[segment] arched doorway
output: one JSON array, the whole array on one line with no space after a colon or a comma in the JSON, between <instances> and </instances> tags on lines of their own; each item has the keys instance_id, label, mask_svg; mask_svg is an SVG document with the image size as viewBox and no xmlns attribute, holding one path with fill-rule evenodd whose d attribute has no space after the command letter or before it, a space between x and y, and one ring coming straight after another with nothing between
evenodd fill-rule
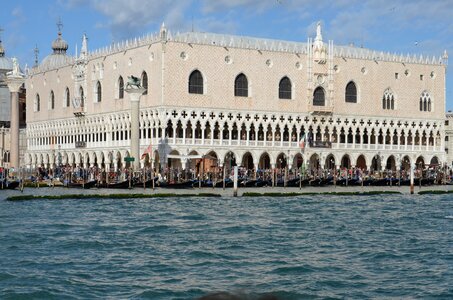
<instances>
[{"instance_id":1,"label":"arched doorway","mask_svg":"<svg viewBox=\"0 0 453 300\"><path fill-rule=\"evenodd\" d=\"M237 165L236 162L236 157L234 153L230 151L226 153L224 159L224 168L226 169L226 173L227 175L231 173L232 168Z\"/></svg>"},{"instance_id":2,"label":"arched doorway","mask_svg":"<svg viewBox=\"0 0 453 300\"><path fill-rule=\"evenodd\" d=\"M276 162L276 167L279 169L285 168L287 165L287 159L285 154L284 153L280 153L277 157Z\"/></svg>"},{"instance_id":3,"label":"arched doorway","mask_svg":"<svg viewBox=\"0 0 453 300\"><path fill-rule=\"evenodd\" d=\"M371 167L372 171L380 171L381 169L381 159L379 155L375 155L372 160L372 162Z\"/></svg>"},{"instance_id":4,"label":"arched doorway","mask_svg":"<svg viewBox=\"0 0 453 300\"><path fill-rule=\"evenodd\" d=\"M243 156L241 166L242 166L248 170L250 170L254 169L253 158L251 153L250 152L246 152Z\"/></svg>"},{"instance_id":5,"label":"arched doorway","mask_svg":"<svg viewBox=\"0 0 453 300\"><path fill-rule=\"evenodd\" d=\"M430 167L438 167L439 165L439 161L437 157L436 156L432 157L432 158L430 162Z\"/></svg>"},{"instance_id":6,"label":"arched doorway","mask_svg":"<svg viewBox=\"0 0 453 300\"><path fill-rule=\"evenodd\" d=\"M326 159L325 164L327 170L335 170L335 158L333 154L329 154Z\"/></svg>"},{"instance_id":7,"label":"arched doorway","mask_svg":"<svg viewBox=\"0 0 453 300\"><path fill-rule=\"evenodd\" d=\"M409 171L410 169L410 158L408 156L404 156L401 162L401 169L405 171Z\"/></svg>"},{"instance_id":8,"label":"arched doorway","mask_svg":"<svg viewBox=\"0 0 453 300\"><path fill-rule=\"evenodd\" d=\"M300 169L303 163L303 158L301 154L299 153L298 153L294 156L293 163L293 169Z\"/></svg>"},{"instance_id":9,"label":"arched doorway","mask_svg":"<svg viewBox=\"0 0 453 300\"><path fill-rule=\"evenodd\" d=\"M367 169L366 160L364 156L365 155L361 155L357 158L356 167L362 170L366 170Z\"/></svg>"},{"instance_id":10,"label":"arched doorway","mask_svg":"<svg viewBox=\"0 0 453 300\"><path fill-rule=\"evenodd\" d=\"M341 160L341 168L343 168L350 169L351 167L351 161L349 155L348 156L347 154L343 156Z\"/></svg>"},{"instance_id":11,"label":"arched doorway","mask_svg":"<svg viewBox=\"0 0 453 300\"><path fill-rule=\"evenodd\" d=\"M270 162L270 158L267 152L266 152L262 154L259 160L259 169L264 170L269 170L271 167Z\"/></svg>"},{"instance_id":12,"label":"arched doorway","mask_svg":"<svg viewBox=\"0 0 453 300\"><path fill-rule=\"evenodd\" d=\"M320 167L319 156L318 154L314 154L310 157L309 164L309 170L311 171L315 171L319 169Z\"/></svg>"},{"instance_id":13,"label":"arched doorway","mask_svg":"<svg viewBox=\"0 0 453 300\"><path fill-rule=\"evenodd\" d=\"M424 158L421 156L419 156L416 161L416 166L414 166L418 169L425 169L425 165Z\"/></svg>"},{"instance_id":14,"label":"arched doorway","mask_svg":"<svg viewBox=\"0 0 453 300\"><path fill-rule=\"evenodd\" d=\"M387 159L386 168L387 170L396 171L396 164L395 159L393 155L392 155Z\"/></svg>"}]
</instances>

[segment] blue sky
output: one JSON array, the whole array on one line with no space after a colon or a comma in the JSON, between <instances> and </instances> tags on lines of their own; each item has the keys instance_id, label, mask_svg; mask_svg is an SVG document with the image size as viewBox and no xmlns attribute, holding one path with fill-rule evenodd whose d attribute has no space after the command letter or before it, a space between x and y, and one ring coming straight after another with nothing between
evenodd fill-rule
<instances>
[{"instance_id":1,"label":"blue sky","mask_svg":"<svg viewBox=\"0 0 453 300\"><path fill-rule=\"evenodd\" d=\"M207 31L305 42L308 35L313 36L315 31L315 24L319 19L323 24L323 36L325 40L332 39L337 44L353 44L381 51L434 56L439 57L446 48L449 55L453 55L453 4L451 0L337 0L321 0L315 1L305 0L110 0L0 0L0 28L4 28L1 37L8 56L16 56L22 64L33 65L35 45L39 48L39 60L52 52L50 46L57 34L57 22L60 17L64 25L63 36L69 44L69 53L74 55L76 43L80 48L82 34L86 33L89 39L89 49L96 49L124 39L158 31L160 24L164 21L169 31L189 31L193 28L197 31ZM447 70L447 110L453 110L453 81L450 65Z\"/></svg>"}]
</instances>

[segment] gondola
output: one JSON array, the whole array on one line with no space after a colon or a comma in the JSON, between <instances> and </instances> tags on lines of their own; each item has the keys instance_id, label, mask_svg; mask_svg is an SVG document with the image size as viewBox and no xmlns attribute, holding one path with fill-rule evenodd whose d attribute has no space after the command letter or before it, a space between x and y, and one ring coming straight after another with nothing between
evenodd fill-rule
<instances>
[{"instance_id":1,"label":"gondola","mask_svg":"<svg viewBox=\"0 0 453 300\"><path fill-rule=\"evenodd\" d=\"M295 179L288 180L286 184L288 188L289 187L298 187L299 185L299 183L300 179L298 178L293 178Z\"/></svg>"},{"instance_id":2,"label":"gondola","mask_svg":"<svg viewBox=\"0 0 453 300\"><path fill-rule=\"evenodd\" d=\"M9 181L3 180L2 184L0 184L0 188L3 189L15 189L19 186L20 182L18 181Z\"/></svg>"},{"instance_id":3,"label":"gondola","mask_svg":"<svg viewBox=\"0 0 453 300\"><path fill-rule=\"evenodd\" d=\"M88 189L92 188L96 186L98 182L97 180L93 180L85 183L81 182L71 182L67 183L66 187L71 188L81 188Z\"/></svg>"},{"instance_id":4,"label":"gondola","mask_svg":"<svg viewBox=\"0 0 453 300\"><path fill-rule=\"evenodd\" d=\"M261 187L268 186L272 186L272 182L273 181L269 180L258 179L255 183L255 187Z\"/></svg>"},{"instance_id":5,"label":"gondola","mask_svg":"<svg viewBox=\"0 0 453 300\"><path fill-rule=\"evenodd\" d=\"M152 188L153 186L153 180L151 179L149 179L143 183L143 181L137 181L133 183L134 188L135 187L139 187L139 188L144 186L145 185L146 188ZM154 186L157 187L158 185L157 183L158 179L157 175L154 179Z\"/></svg>"},{"instance_id":6,"label":"gondola","mask_svg":"<svg viewBox=\"0 0 453 300\"><path fill-rule=\"evenodd\" d=\"M98 186L104 188L117 189L129 189L129 180L124 180L124 181L109 183L105 183L101 185Z\"/></svg>"},{"instance_id":7,"label":"gondola","mask_svg":"<svg viewBox=\"0 0 453 300\"><path fill-rule=\"evenodd\" d=\"M240 185L242 187L255 187L258 180L255 180L251 179L249 180L243 180Z\"/></svg>"},{"instance_id":8,"label":"gondola","mask_svg":"<svg viewBox=\"0 0 453 300\"><path fill-rule=\"evenodd\" d=\"M193 188L195 180L189 180L188 181L172 183L163 182L159 182L159 187L164 188L176 189L180 189Z\"/></svg>"}]
</instances>

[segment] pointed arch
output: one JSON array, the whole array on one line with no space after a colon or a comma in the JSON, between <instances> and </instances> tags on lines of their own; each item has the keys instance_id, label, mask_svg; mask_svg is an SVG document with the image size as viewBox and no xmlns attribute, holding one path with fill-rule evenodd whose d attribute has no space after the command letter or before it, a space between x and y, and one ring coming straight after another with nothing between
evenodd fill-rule
<instances>
[{"instance_id":1,"label":"pointed arch","mask_svg":"<svg viewBox=\"0 0 453 300\"><path fill-rule=\"evenodd\" d=\"M282 78L279 83L279 99L292 99L292 84L290 79L286 76Z\"/></svg>"},{"instance_id":2,"label":"pointed arch","mask_svg":"<svg viewBox=\"0 0 453 300\"><path fill-rule=\"evenodd\" d=\"M101 81L97 81L96 86L96 100L98 103L102 101L102 86L100 82Z\"/></svg>"},{"instance_id":3,"label":"pointed arch","mask_svg":"<svg viewBox=\"0 0 453 300\"><path fill-rule=\"evenodd\" d=\"M313 105L316 106L325 106L325 89L319 86L314 90L313 97Z\"/></svg>"},{"instance_id":4,"label":"pointed arch","mask_svg":"<svg viewBox=\"0 0 453 300\"><path fill-rule=\"evenodd\" d=\"M65 92L65 107L70 107L70 92L68 87L66 87Z\"/></svg>"},{"instance_id":5,"label":"pointed arch","mask_svg":"<svg viewBox=\"0 0 453 300\"><path fill-rule=\"evenodd\" d=\"M143 94L143 95L147 95L148 93L148 76L146 71L143 71L141 77L141 84L142 86L145 90Z\"/></svg>"},{"instance_id":6,"label":"pointed arch","mask_svg":"<svg viewBox=\"0 0 453 300\"><path fill-rule=\"evenodd\" d=\"M80 103L80 107L84 107L85 98L84 94L84 90L82 86L80 86L79 89Z\"/></svg>"},{"instance_id":7,"label":"pointed arch","mask_svg":"<svg viewBox=\"0 0 453 300\"><path fill-rule=\"evenodd\" d=\"M357 103L357 88L354 82L352 81L351 81L346 85L345 92L345 102L350 103Z\"/></svg>"},{"instance_id":8,"label":"pointed arch","mask_svg":"<svg viewBox=\"0 0 453 300\"><path fill-rule=\"evenodd\" d=\"M52 110L55 108L55 95L53 90L51 90L50 94L49 109Z\"/></svg>"},{"instance_id":9,"label":"pointed arch","mask_svg":"<svg viewBox=\"0 0 453 300\"><path fill-rule=\"evenodd\" d=\"M204 92L204 85L202 73L198 70L194 70L189 76L188 91L191 94L203 94Z\"/></svg>"},{"instance_id":10,"label":"pointed arch","mask_svg":"<svg viewBox=\"0 0 453 300\"><path fill-rule=\"evenodd\" d=\"M387 88L384 92L382 100L384 110L394 110L395 108L395 100L396 98L390 88Z\"/></svg>"},{"instance_id":11,"label":"pointed arch","mask_svg":"<svg viewBox=\"0 0 453 300\"><path fill-rule=\"evenodd\" d=\"M420 97L420 111L426 111L430 112L431 110L431 97L427 90L423 91Z\"/></svg>"},{"instance_id":12,"label":"pointed arch","mask_svg":"<svg viewBox=\"0 0 453 300\"><path fill-rule=\"evenodd\" d=\"M124 80L122 76L119 76L118 81L118 99L123 99L124 97Z\"/></svg>"},{"instance_id":13,"label":"pointed arch","mask_svg":"<svg viewBox=\"0 0 453 300\"><path fill-rule=\"evenodd\" d=\"M248 97L248 80L245 74L241 73L240 74L236 76L234 84L234 96L239 97Z\"/></svg>"}]
</instances>

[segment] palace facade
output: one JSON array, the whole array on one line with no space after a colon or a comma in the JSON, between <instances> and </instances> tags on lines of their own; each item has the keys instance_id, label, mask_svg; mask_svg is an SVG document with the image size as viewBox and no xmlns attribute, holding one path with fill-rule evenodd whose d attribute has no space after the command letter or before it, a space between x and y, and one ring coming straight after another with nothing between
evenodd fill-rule
<instances>
[{"instance_id":1,"label":"palace facade","mask_svg":"<svg viewBox=\"0 0 453 300\"><path fill-rule=\"evenodd\" d=\"M27 94L27 151L25 161L28 167L53 167L60 164L86 167L97 166L111 170L127 167L124 158L130 156L131 119L129 94L124 91L130 74L139 77L146 91L140 98L140 150L144 155L140 162L143 167L155 162L157 167L194 168L202 156L210 167L240 165L250 169L295 168L304 163L311 169L350 167L375 170L408 168L412 164L418 167L446 163L445 142L445 82L448 57L446 52L440 57L393 54L356 47L335 45L332 41L324 42L319 23L315 38L308 38L305 43L209 33L192 32L172 34L163 25L158 34L138 38L90 52L84 35L79 55L73 57L66 54L68 47L60 32L52 45L53 52L29 72L26 82ZM302 139L306 146L301 148Z\"/></svg>"}]
</instances>

